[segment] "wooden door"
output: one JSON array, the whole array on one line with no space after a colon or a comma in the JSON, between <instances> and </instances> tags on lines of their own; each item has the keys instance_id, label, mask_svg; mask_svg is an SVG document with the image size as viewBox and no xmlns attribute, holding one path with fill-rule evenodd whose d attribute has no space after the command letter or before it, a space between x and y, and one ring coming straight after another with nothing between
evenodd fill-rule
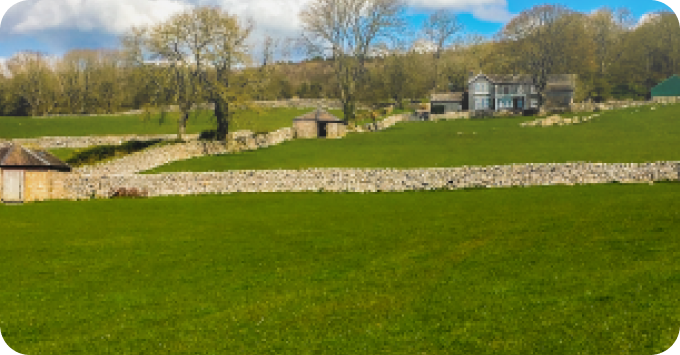
<instances>
[{"instance_id":1,"label":"wooden door","mask_svg":"<svg viewBox=\"0 0 680 355\"><path fill-rule=\"evenodd\" d=\"M2 189L2 202L23 202L24 172L19 170L3 170L2 173L3 184Z\"/></svg>"}]
</instances>

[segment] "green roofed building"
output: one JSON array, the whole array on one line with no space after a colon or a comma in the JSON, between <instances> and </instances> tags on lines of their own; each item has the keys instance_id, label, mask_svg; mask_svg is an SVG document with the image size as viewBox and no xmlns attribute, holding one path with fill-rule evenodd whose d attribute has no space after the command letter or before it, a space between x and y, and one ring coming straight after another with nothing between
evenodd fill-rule
<instances>
[{"instance_id":1,"label":"green roofed building","mask_svg":"<svg viewBox=\"0 0 680 355\"><path fill-rule=\"evenodd\" d=\"M657 101L666 99L670 97L680 97L680 76L676 75L673 75L651 89L652 100Z\"/></svg>"}]
</instances>

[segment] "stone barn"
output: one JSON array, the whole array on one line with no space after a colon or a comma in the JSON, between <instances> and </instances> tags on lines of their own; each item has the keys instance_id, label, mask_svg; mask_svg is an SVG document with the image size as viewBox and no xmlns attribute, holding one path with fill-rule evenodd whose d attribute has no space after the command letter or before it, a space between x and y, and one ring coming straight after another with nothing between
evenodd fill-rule
<instances>
[{"instance_id":1,"label":"stone barn","mask_svg":"<svg viewBox=\"0 0 680 355\"><path fill-rule=\"evenodd\" d=\"M346 127L343 121L326 111L322 110L317 110L298 117L293 120L293 125L296 138L343 138L346 134Z\"/></svg>"},{"instance_id":2,"label":"stone barn","mask_svg":"<svg viewBox=\"0 0 680 355\"><path fill-rule=\"evenodd\" d=\"M10 143L5 145L0 145L0 200L4 203L31 201L42 199L49 194L49 172L53 171L64 172L70 172L71 168L66 164L54 156L44 151L31 150L14 143Z\"/></svg>"},{"instance_id":3,"label":"stone barn","mask_svg":"<svg viewBox=\"0 0 680 355\"><path fill-rule=\"evenodd\" d=\"M463 110L464 92L453 92L451 93L447 93L431 94L430 100L431 104L430 109L431 114L443 114L451 112L459 112Z\"/></svg>"}]
</instances>

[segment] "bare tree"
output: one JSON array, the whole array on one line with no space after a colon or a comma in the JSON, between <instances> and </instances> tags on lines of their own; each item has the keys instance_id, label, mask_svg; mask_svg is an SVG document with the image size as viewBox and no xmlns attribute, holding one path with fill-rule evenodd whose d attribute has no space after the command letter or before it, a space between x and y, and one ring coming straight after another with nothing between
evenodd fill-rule
<instances>
[{"instance_id":1,"label":"bare tree","mask_svg":"<svg viewBox=\"0 0 680 355\"><path fill-rule=\"evenodd\" d=\"M560 5L540 5L524 11L514 18L501 30L499 39L508 42L514 42L512 46L515 65L519 70L532 75L534 86L538 92L540 100L544 100L543 94L547 85L549 75L554 74L557 68L564 67L563 63L570 55L569 44L564 41L561 32L568 21L567 16L573 14L572 10Z\"/></svg>"},{"instance_id":2,"label":"bare tree","mask_svg":"<svg viewBox=\"0 0 680 355\"><path fill-rule=\"evenodd\" d=\"M237 68L247 68L251 63L248 47L246 41L253 29L252 20L242 24L237 17L215 7L199 7L173 16L166 21L147 28L133 29L124 37L122 42L130 59L138 63L150 59L160 61L167 70L155 70L153 79L158 86L173 85L174 102L179 106L178 137L181 138L185 133L190 111L199 104L209 101L214 104L214 113L217 120L218 139L223 139L228 131L228 122L232 114L230 103L235 108L242 106L249 82L240 80L245 77L233 75ZM145 58L145 53L149 53L149 58Z\"/></svg>"},{"instance_id":3,"label":"bare tree","mask_svg":"<svg viewBox=\"0 0 680 355\"><path fill-rule=\"evenodd\" d=\"M357 94L366 74L366 69L365 65L372 46L381 40L394 35L396 30L402 25L401 17L405 3L401 0L313 0L299 13L303 28L302 38L309 54L328 55L332 58L340 99L342 103L345 123L354 119L356 112Z\"/></svg>"},{"instance_id":4,"label":"bare tree","mask_svg":"<svg viewBox=\"0 0 680 355\"><path fill-rule=\"evenodd\" d=\"M436 85L438 73L438 68L442 52L449 46L459 39L457 35L463 30L464 26L458 19L455 13L445 10L438 10L432 14L429 18L425 20L423 27L423 31L426 39L434 45L433 59L434 61L434 75L432 81L432 87L433 93L436 89Z\"/></svg>"}]
</instances>

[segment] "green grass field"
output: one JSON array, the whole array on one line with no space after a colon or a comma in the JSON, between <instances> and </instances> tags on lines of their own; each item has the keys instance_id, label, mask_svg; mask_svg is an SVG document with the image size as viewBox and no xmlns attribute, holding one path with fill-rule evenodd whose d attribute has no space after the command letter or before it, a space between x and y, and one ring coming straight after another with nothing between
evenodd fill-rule
<instances>
[{"instance_id":1,"label":"green grass field","mask_svg":"<svg viewBox=\"0 0 680 355\"><path fill-rule=\"evenodd\" d=\"M533 120L534 117L501 118L431 122L408 122L400 123L385 131L374 133L352 134L341 140L297 140L260 150L233 155L212 156L172 163L158 168L150 172L207 171L220 171L246 169L296 169L312 167L393 167L397 168L438 167L524 163L561 163L574 161L609 162L642 162L666 160L680 160L678 145L680 141L680 105L669 105L652 111L649 107L606 112L592 121L580 125L544 127L519 127L520 122Z\"/></svg>"},{"instance_id":2,"label":"green grass field","mask_svg":"<svg viewBox=\"0 0 680 355\"><path fill-rule=\"evenodd\" d=\"M0 206L1 245L0 329L6 342L18 352L28 354L466 354L658 354L673 344L680 328L680 262L680 183L662 183L653 185L602 185L373 194L292 193L35 203L22 206Z\"/></svg>"},{"instance_id":3,"label":"green grass field","mask_svg":"<svg viewBox=\"0 0 680 355\"><path fill-rule=\"evenodd\" d=\"M157 116L149 120L144 120L141 116L131 115L88 117L66 117L44 118L16 117L0 117L0 138L28 138L44 136L78 136L101 135L138 134L172 134L177 133L177 114L170 114L167 119L160 123ZM265 111L261 113L249 112L239 117L230 128L231 131L246 129L258 132L264 132L273 131L283 127L291 127L294 118L310 111L312 109L294 109L281 108ZM216 127L213 120L206 112L200 115L191 117L187 125L187 133L196 133Z\"/></svg>"}]
</instances>

